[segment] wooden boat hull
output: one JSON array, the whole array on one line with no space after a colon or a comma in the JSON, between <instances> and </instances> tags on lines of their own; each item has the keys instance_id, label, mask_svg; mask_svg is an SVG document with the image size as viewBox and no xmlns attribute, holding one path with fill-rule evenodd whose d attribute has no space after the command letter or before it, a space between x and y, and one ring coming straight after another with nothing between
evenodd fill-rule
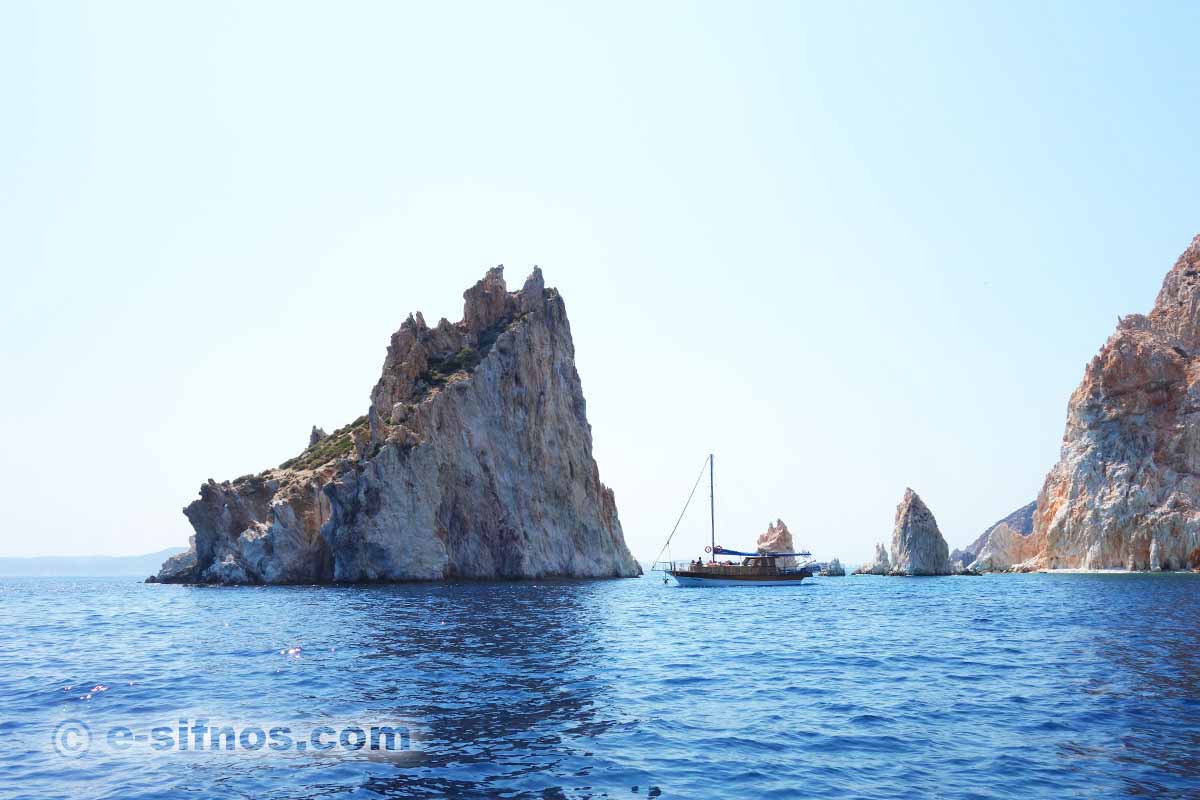
<instances>
[{"instance_id":1,"label":"wooden boat hull","mask_svg":"<svg viewBox=\"0 0 1200 800\"><path fill-rule=\"evenodd\" d=\"M707 575L696 573L669 572L680 587L720 587L739 586L743 587L756 586L799 586L807 574L764 576L751 576Z\"/></svg>"}]
</instances>

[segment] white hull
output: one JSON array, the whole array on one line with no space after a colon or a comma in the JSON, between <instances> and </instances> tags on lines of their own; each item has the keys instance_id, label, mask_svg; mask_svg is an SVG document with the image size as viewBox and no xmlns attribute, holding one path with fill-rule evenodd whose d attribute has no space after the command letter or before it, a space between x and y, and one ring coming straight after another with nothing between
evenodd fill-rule
<instances>
[{"instance_id":1,"label":"white hull","mask_svg":"<svg viewBox=\"0 0 1200 800\"><path fill-rule=\"evenodd\" d=\"M798 586L803 582L799 579L763 580L752 580L721 578L703 578L687 577L675 575L674 579L680 587L734 587L781 586Z\"/></svg>"}]
</instances>

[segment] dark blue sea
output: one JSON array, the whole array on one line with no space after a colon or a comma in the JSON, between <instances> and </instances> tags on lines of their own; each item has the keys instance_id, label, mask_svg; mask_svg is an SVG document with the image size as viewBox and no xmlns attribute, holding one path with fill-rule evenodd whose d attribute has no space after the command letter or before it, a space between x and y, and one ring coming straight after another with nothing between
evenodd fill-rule
<instances>
[{"instance_id":1,"label":"dark blue sea","mask_svg":"<svg viewBox=\"0 0 1200 800\"><path fill-rule=\"evenodd\" d=\"M690 798L903 797L1018 798L1200 796L1200 575L1089 575L814 579L797 588L679 589L651 577L625 581L417 585L362 587L199 588L142 584L128 579L0 579L0 796L39 798Z\"/></svg>"}]
</instances>

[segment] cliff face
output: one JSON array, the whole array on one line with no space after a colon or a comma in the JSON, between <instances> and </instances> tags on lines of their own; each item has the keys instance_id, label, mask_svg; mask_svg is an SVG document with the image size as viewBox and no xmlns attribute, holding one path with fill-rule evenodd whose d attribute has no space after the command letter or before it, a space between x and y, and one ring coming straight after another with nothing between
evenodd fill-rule
<instances>
[{"instance_id":1,"label":"cliff face","mask_svg":"<svg viewBox=\"0 0 1200 800\"><path fill-rule=\"evenodd\" d=\"M947 575L952 573L948 545L939 530L934 516L918 495L909 487L897 509L890 555L891 574L904 575Z\"/></svg>"},{"instance_id":2,"label":"cliff face","mask_svg":"<svg viewBox=\"0 0 1200 800\"><path fill-rule=\"evenodd\" d=\"M612 492L600 482L564 303L556 290L546 289L536 268L519 292L508 293L500 267L465 292L464 320L453 325L444 319L431 329L420 314L410 315L393 336L366 415L331 434L313 428L308 449L276 469L222 483L208 482L184 512L195 530L190 551L167 561L156 579L169 582L290 583L497 578L634 576L641 572L625 545Z\"/></svg>"},{"instance_id":3,"label":"cliff face","mask_svg":"<svg viewBox=\"0 0 1200 800\"><path fill-rule=\"evenodd\" d=\"M1087 368L1082 382L1070 399L1060 460L1048 475L1039 497L1033 535L1040 553L1025 568L1113 568L1138 570L1200 567L1200 237L1196 238L1168 273L1150 316L1132 315L1121 319L1115 332Z\"/></svg>"},{"instance_id":4,"label":"cliff face","mask_svg":"<svg viewBox=\"0 0 1200 800\"><path fill-rule=\"evenodd\" d=\"M796 552L792 536L786 525L781 519L777 519L775 523L769 523L767 531L757 537L756 548L758 553L775 552ZM784 558L777 559L777 565L784 568L797 567L797 561L795 557L789 556Z\"/></svg>"}]
</instances>

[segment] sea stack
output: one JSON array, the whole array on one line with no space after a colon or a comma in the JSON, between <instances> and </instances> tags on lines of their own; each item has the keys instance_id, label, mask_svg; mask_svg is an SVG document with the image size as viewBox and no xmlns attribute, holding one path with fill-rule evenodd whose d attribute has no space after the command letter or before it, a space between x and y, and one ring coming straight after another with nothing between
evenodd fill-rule
<instances>
[{"instance_id":1,"label":"sea stack","mask_svg":"<svg viewBox=\"0 0 1200 800\"><path fill-rule=\"evenodd\" d=\"M777 519L775 523L769 523L766 531L757 537L756 548L758 553L777 552L783 552L790 553L795 552L793 539L786 525L781 519ZM784 568L792 568L797 566L797 560L792 556L776 559L777 566Z\"/></svg>"},{"instance_id":2,"label":"sea stack","mask_svg":"<svg viewBox=\"0 0 1200 800\"><path fill-rule=\"evenodd\" d=\"M846 575L845 569L838 558L834 557L818 574L821 576L828 577L841 577Z\"/></svg>"},{"instance_id":3,"label":"sea stack","mask_svg":"<svg viewBox=\"0 0 1200 800\"><path fill-rule=\"evenodd\" d=\"M1200 240L1197 236L1167 275L1149 316L1134 314L1120 319L1115 332L1087 367L1082 381L1070 399L1060 459L1047 476L1038 500L1033 536L1040 552L1022 568L1058 568L1168 570L1200 567Z\"/></svg>"},{"instance_id":4,"label":"sea stack","mask_svg":"<svg viewBox=\"0 0 1200 800\"><path fill-rule=\"evenodd\" d=\"M891 569L889 574L896 575L921 576L948 575L953 572L949 558L949 548L939 529L932 513L917 494L911 488L907 488L901 502L897 508L890 555Z\"/></svg>"},{"instance_id":5,"label":"sea stack","mask_svg":"<svg viewBox=\"0 0 1200 800\"><path fill-rule=\"evenodd\" d=\"M164 582L256 584L429 580L456 578L617 577L641 573L625 544L612 491L600 482L564 301L556 290L546 288L536 267L519 292L508 292L500 266L465 292L464 319L453 324L443 319L430 328L420 313L409 316L393 336L366 414L328 435L314 426L308 448L276 469L222 483L208 481L184 512L195 530L189 551L167 561L156 578Z\"/></svg>"}]
</instances>

